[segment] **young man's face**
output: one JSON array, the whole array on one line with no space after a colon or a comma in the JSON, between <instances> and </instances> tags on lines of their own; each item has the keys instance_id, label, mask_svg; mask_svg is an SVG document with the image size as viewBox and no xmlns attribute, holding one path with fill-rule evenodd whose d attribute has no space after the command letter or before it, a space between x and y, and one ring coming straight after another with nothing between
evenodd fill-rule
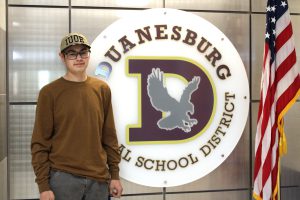
<instances>
[{"instance_id":1,"label":"young man's face","mask_svg":"<svg viewBox=\"0 0 300 200\"><path fill-rule=\"evenodd\" d=\"M64 62L68 72L72 73L73 74L80 74L85 73L89 62L90 56L89 48L88 48L84 45L75 45L68 48L62 53L60 53L60 56L63 62Z\"/></svg>"}]
</instances>

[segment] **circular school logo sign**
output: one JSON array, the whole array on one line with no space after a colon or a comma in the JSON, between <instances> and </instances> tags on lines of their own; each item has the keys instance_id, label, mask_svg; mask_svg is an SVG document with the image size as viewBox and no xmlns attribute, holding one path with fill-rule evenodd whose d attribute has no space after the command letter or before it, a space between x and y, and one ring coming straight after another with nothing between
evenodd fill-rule
<instances>
[{"instance_id":1,"label":"circular school logo sign","mask_svg":"<svg viewBox=\"0 0 300 200\"><path fill-rule=\"evenodd\" d=\"M162 187L175 186L188 183L205 176L219 166L231 153L241 137L246 121L248 113L249 95L248 82L244 66L238 53L226 36L212 24L198 16L187 12L171 9L161 9L144 10L135 15L115 21L99 35L92 44L92 53L88 73L106 80L111 88L113 96L112 100L121 156L120 173L121 177L133 182L147 186Z\"/></svg>"}]
</instances>

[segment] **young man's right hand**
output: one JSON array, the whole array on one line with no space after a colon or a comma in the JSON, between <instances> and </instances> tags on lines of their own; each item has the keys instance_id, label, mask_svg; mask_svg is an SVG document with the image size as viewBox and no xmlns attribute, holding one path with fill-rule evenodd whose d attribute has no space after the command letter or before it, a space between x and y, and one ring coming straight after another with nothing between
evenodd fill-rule
<instances>
[{"instance_id":1,"label":"young man's right hand","mask_svg":"<svg viewBox=\"0 0 300 200\"><path fill-rule=\"evenodd\" d=\"M49 191L45 191L40 194L40 200L55 200L55 198L54 194L50 189Z\"/></svg>"}]
</instances>

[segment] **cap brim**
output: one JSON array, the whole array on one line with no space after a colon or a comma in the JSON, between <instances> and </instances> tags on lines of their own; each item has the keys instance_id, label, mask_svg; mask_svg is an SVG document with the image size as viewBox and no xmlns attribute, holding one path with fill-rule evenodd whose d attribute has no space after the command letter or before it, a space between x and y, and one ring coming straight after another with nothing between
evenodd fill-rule
<instances>
[{"instance_id":1,"label":"cap brim","mask_svg":"<svg viewBox=\"0 0 300 200\"><path fill-rule=\"evenodd\" d=\"M83 45L89 48L90 50L91 46L87 44L77 43L79 44L74 43L76 44L72 44L68 46L63 49L61 49L61 53L62 52L69 48L70 47L77 45Z\"/></svg>"}]
</instances>

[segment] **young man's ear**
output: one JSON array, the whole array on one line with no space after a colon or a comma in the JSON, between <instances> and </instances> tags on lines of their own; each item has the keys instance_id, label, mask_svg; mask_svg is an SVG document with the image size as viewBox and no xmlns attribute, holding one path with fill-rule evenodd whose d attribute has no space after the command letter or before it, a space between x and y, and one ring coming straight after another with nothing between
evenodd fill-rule
<instances>
[{"instance_id":1,"label":"young man's ear","mask_svg":"<svg viewBox=\"0 0 300 200\"><path fill-rule=\"evenodd\" d=\"M60 52L59 55L63 63L64 61L65 63L65 57L64 53Z\"/></svg>"}]
</instances>

